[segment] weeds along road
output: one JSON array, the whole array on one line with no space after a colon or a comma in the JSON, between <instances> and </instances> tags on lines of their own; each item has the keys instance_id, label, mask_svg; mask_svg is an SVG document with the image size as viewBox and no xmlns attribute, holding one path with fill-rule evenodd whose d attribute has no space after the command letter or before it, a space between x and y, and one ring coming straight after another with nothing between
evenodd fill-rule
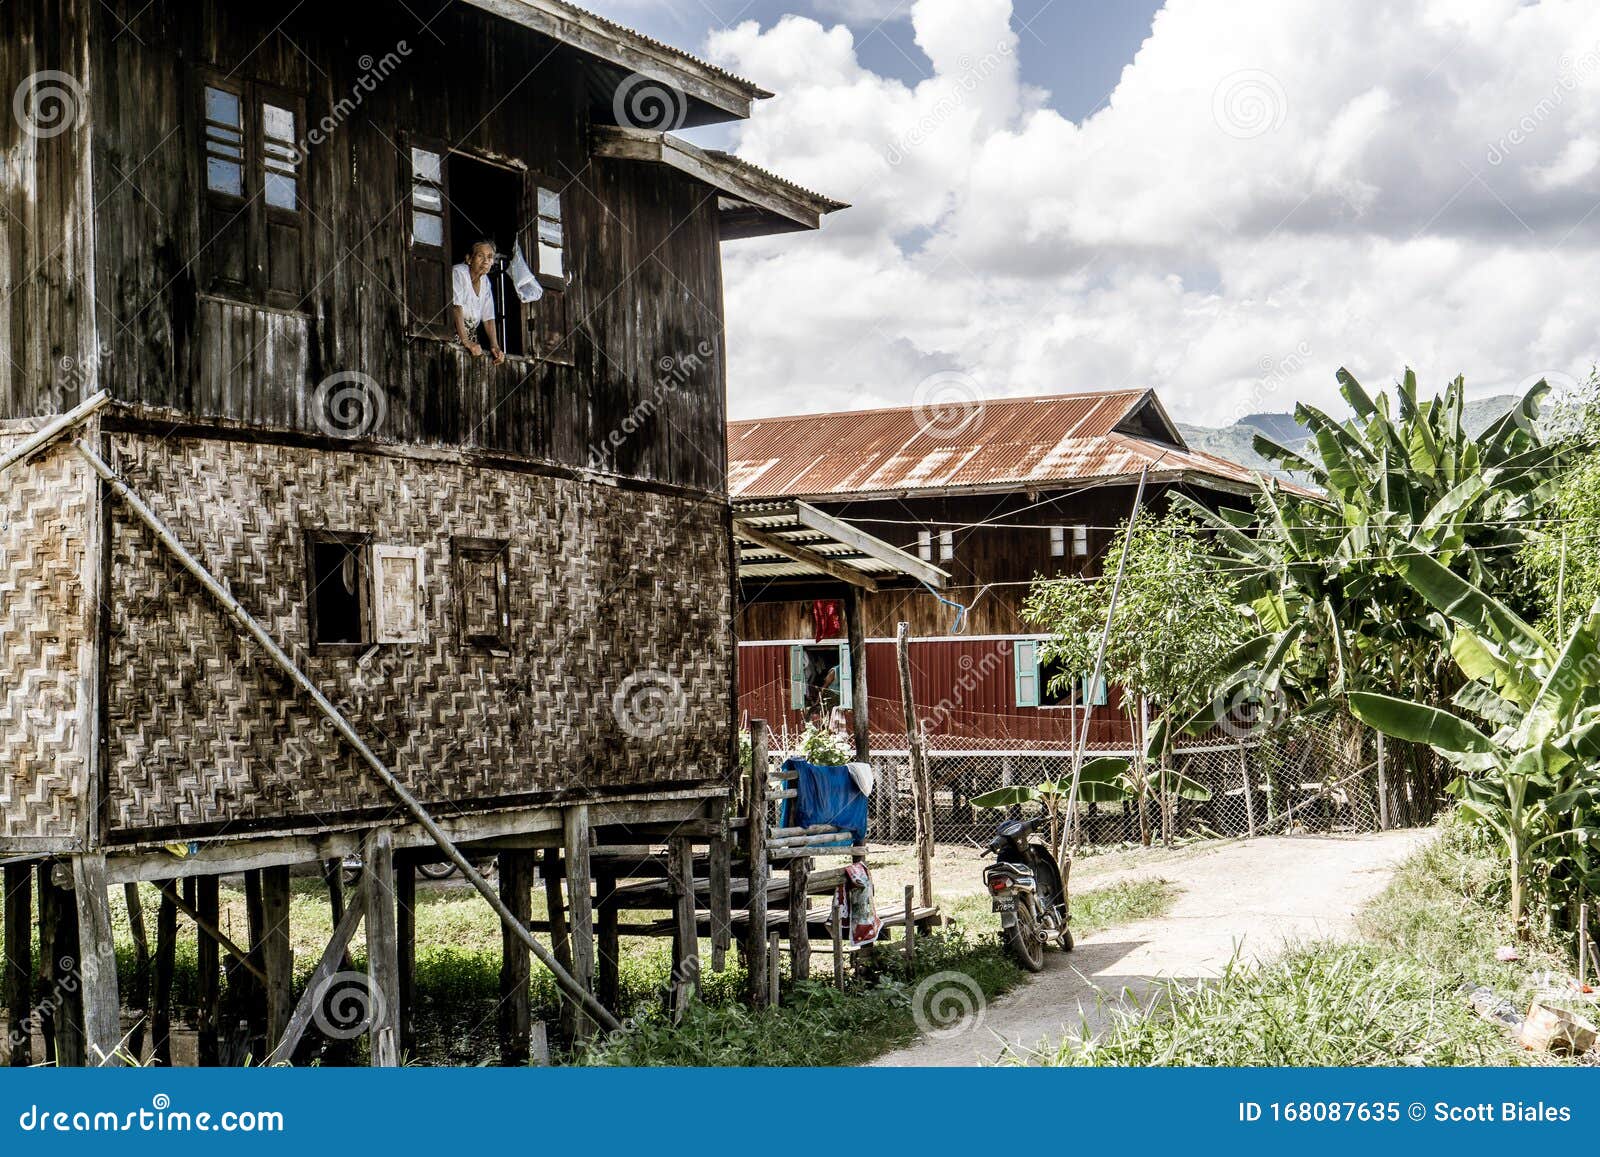
<instances>
[{"instance_id":1,"label":"weeds along road","mask_svg":"<svg viewBox=\"0 0 1600 1157\"><path fill-rule=\"evenodd\" d=\"M1104 1004L1125 999L1144 999L1157 981L1172 978L1195 982L1216 975L1235 952L1256 962L1273 956L1288 942L1351 935L1357 912L1386 886L1398 864L1432 834L1427 830L1407 830L1374 835L1277 837L1192 847L1173 853L1154 852L1150 863L1075 882L1078 887L1097 886L1140 875L1158 876L1174 883L1180 891L1167 916L1118 926L1082 939L1073 953L1048 952L1045 971L944 1032L877 1059L879 1066L965 1066L991 1064L1008 1049L1020 1056L1042 1048L1052 1051L1064 1037L1099 1028Z\"/></svg>"}]
</instances>

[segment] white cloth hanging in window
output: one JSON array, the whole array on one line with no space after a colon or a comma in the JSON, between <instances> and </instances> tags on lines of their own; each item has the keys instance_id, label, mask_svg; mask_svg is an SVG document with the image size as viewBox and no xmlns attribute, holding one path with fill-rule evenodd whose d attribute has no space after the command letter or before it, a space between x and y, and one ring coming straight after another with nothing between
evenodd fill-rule
<instances>
[{"instance_id":1,"label":"white cloth hanging in window","mask_svg":"<svg viewBox=\"0 0 1600 1157\"><path fill-rule=\"evenodd\" d=\"M531 303L539 300L543 295L543 288L525 260L519 241L515 245L509 271L515 290L520 300L525 303Z\"/></svg>"}]
</instances>

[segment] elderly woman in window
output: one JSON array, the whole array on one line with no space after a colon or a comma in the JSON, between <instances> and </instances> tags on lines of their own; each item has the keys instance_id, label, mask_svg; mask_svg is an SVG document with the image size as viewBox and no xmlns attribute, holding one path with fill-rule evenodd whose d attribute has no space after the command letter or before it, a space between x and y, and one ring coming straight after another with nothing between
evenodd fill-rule
<instances>
[{"instance_id":1,"label":"elderly woman in window","mask_svg":"<svg viewBox=\"0 0 1600 1157\"><path fill-rule=\"evenodd\" d=\"M495 322L495 303L488 276L495 260L495 246L490 240L478 240L471 245L464 262L453 266L451 315L458 341L475 357L483 356L484 350L477 337L480 325L486 337L490 354L496 365L503 363L506 355L500 347Z\"/></svg>"}]
</instances>

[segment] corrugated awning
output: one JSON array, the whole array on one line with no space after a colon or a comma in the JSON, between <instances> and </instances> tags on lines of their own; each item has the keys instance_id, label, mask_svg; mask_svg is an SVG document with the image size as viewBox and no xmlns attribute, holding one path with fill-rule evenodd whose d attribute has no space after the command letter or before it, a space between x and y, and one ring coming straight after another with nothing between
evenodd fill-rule
<instances>
[{"instance_id":1,"label":"corrugated awning","mask_svg":"<svg viewBox=\"0 0 1600 1157\"><path fill-rule=\"evenodd\" d=\"M738 576L741 581L816 577L836 579L869 590L876 590L879 579L907 576L940 590L951 580L947 571L801 501L768 501L733 504L733 530L738 541Z\"/></svg>"}]
</instances>

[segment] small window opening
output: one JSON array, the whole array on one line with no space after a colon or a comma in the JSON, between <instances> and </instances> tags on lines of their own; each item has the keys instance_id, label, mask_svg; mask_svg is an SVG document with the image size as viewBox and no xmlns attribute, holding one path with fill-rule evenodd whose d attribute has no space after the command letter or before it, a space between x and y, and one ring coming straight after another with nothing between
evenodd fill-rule
<instances>
[{"instance_id":1,"label":"small window opening","mask_svg":"<svg viewBox=\"0 0 1600 1157\"><path fill-rule=\"evenodd\" d=\"M1078 705L1082 680L1075 673L1069 672L1067 666L1058 658L1041 658L1039 662L1038 689L1040 707L1068 707Z\"/></svg>"},{"instance_id":2,"label":"small window opening","mask_svg":"<svg viewBox=\"0 0 1600 1157\"><path fill-rule=\"evenodd\" d=\"M465 261L470 246L480 239L492 242L498 257L489 275L495 302L495 326L502 349L510 356L526 353L522 308L508 272L523 214L524 178L521 172L452 152L446 159L449 203L446 209L452 264ZM414 231L417 227L415 210L425 208L418 199L420 184L413 183Z\"/></svg>"},{"instance_id":3,"label":"small window opening","mask_svg":"<svg viewBox=\"0 0 1600 1157\"><path fill-rule=\"evenodd\" d=\"M1065 557L1065 542L1066 528L1062 526L1054 526L1049 528L1050 540L1050 556L1055 557Z\"/></svg>"},{"instance_id":4,"label":"small window opening","mask_svg":"<svg viewBox=\"0 0 1600 1157\"><path fill-rule=\"evenodd\" d=\"M942 531L939 535L939 557L942 562L954 559L954 552L953 531Z\"/></svg>"},{"instance_id":5,"label":"small window opening","mask_svg":"<svg viewBox=\"0 0 1600 1157\"><path fill-rule=\"evenodd\" d=\"M536 271L547 288L561 289L565 282L565 238L560 195L556 190L540 186L537 190L537 260Z\"/></svg>"},{"instance_id":6,"label":"small window opening","mask_svg":"<svg viewBox=\"0 0 1600 1157\"><path fill-rule=\"evenodd\" d=\"M918 531L918 556L925 561L932 561L932 536L930 531Z\"/></svg>"},{"instance_id":7,"label":"small window opening","mask_svg":"<svg viewBox=\"0 0 1600 1157\"><path fill-rule=\"evenodd\" d=\"M298 210L299 162L295 112L270 103L263 103L263 137L264 199L269 206L291 211Z\"/></svg>"},{"instance_id":8,"label":"small window opening","mask_svg":"<svg viewBox=\"0 0 1600 1157\"><path fill-rule=\"evenodd\" d=\"M349 645L365 644L370 640L366 602L368 580L365 543L362 538L318 535L313 536L309 544L313 641L318 644Z\"/></svg>"},{"instance_id":9,"label":"small window opening","mask_svg":"<svg viewBox=\"0 0 1600 1157\"><path fill-rule=\"evenodd\" d=\"M413 176L412 197L412 245L444 248L444 202L442 183L441 156L436 152L413 147L411 151Z\"/></svg>"},{"instance_id":10,"label":"small window opening","mask_svg":"<svg viewBox=\"0 0 1600 1157\"><path fill-rule=\"evenodd\" d=\"M1073 534L1073 554L1077 557L1085 557L1089 554L1088 539L1088 527L1084 525L1077 525L1072 528Z\"/></svg>"}]
</instances>

